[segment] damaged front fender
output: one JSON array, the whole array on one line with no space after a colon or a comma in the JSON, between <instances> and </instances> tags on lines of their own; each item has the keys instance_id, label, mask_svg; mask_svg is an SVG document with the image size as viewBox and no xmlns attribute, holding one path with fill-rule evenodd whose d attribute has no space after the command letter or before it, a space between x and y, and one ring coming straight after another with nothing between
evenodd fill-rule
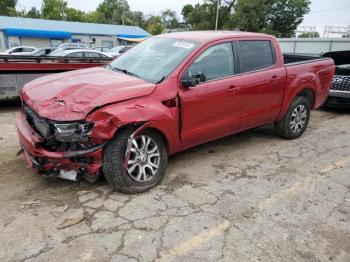
<instances>
[{"instance_id":1,"label":"damaged front fender","mask_svg":"<svg viewBox=\"0 0 350 262\"><path fill-rule=\"evenodd\" d=\"M150 97L146 97L148 98L136 99L122 102L106 106L100 109L93 111L87 116L86 121L95 123L91 135L91 141L97 144L113 139L119 129L126 126L135 125L135 129L139 132L147 128L151 128L156 130L163 135L168 147L168 153L171 154L180 150L181 146L179 136L179 128L178 124L179 118L179 112L177 107L168 108L157 99L156 101Z\"/></svg>"}]
</instances>

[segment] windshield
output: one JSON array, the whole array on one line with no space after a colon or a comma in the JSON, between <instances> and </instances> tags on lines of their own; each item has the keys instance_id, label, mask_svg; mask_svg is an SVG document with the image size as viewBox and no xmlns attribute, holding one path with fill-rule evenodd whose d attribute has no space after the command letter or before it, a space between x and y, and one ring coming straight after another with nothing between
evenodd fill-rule
<instances>
[{"instance_id":1,"label":"windshield","mask_svg":"<svg viewBox=\"0 0 350 262\"><path fill-rule=\"evenodd\" d=\"M196 42L154 37L148 39L134 47L124 54L115 60L110 64L111 68L117 70L139 77L149 82L155 83L159 82L170 74L188 54L192 52L196 46Z\"/></svg>"}]
</instances>

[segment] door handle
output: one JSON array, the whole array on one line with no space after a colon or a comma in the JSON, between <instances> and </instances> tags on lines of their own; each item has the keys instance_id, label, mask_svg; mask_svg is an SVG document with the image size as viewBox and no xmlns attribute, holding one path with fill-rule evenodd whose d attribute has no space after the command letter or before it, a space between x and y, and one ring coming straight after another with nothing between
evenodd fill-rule
<instances>
[{"instance_id":1,"label":"door handle","mask_svg":"<svg viewBox=\"0 0 350 262\"><path fill-rule=\"evenodd\" d=\"M278 76L277 75L273 75L272 78L272 80L278 79Z\"/></svg>"},{"instance_id":2,"label":"door handle","mask_svg":"<svg viewBox=\"0 0 350 262\"><path fill-rule=\"evenodd\" d=\"M238 89L239 88L234 85L230 85L228 89L227 88L227 92L232 93L237 93Z\"/></svg>"}]
</instances>

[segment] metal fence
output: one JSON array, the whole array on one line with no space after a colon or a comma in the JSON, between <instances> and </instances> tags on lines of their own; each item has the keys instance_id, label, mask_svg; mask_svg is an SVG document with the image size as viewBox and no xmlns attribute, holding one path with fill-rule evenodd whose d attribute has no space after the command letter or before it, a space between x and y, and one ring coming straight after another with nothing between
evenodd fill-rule
<instances>
[{"instance_id":1,"label":"metal fence","mask_svg":"<svg viewBox=\"0 0 350 262\"><path fill-rule=\"evenodd\" d=\"M300 38L281 38L277 40L279 40L283 53L311 54L319 54L331 51L339 51L350 50L350 39L342 38L312 38L308 39Z\"/></svg>"}]
</instances>

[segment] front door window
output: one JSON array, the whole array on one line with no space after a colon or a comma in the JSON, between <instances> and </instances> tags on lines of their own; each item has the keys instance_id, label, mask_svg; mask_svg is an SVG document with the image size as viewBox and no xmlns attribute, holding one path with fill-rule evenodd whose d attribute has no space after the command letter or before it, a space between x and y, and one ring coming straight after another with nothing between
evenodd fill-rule
<instances>
[{"instance_id":1,"label":"front door window","mask_svg":"<svg viewBox=\"0 0 350 262\"><path fill-rule=\"evenodd\" d=\"M234 75L234 66L232 45L231 42L227 43L220 44L210 47L199 56L193 63L188 70L189 75L194 75L203 74L207 82L208 81L218 79Z\"/></svg>"}]
</instances>

